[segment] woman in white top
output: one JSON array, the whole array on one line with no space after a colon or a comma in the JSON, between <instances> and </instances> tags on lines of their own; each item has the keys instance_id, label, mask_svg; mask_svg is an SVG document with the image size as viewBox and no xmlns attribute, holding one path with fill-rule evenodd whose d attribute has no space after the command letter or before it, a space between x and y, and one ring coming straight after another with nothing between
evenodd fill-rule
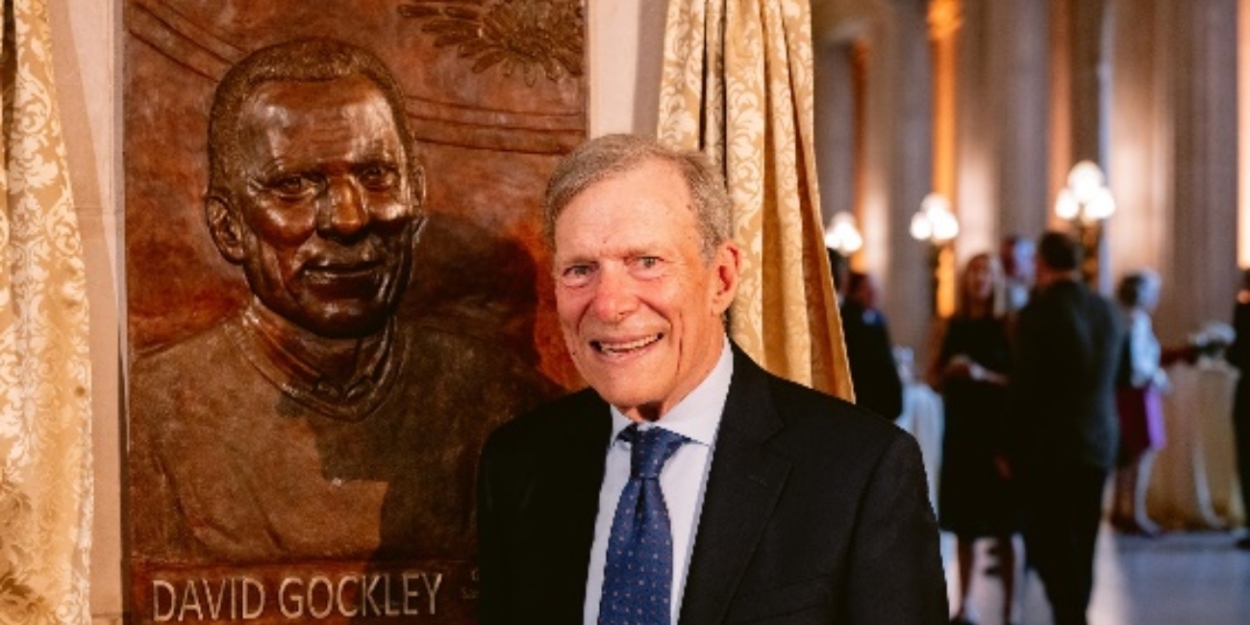
<instances>
[{"instance_id":1,"label":"woman in white top","mask_svg":"<svg viewBox=\"0 0 1250 625\"><path fill-rule=\"evenodd\" d=\"M1124 275L1117 290L1117 299L1126 317L1129 332L1121 365L1117 394L1117 406L1120 424L1120 443L1112 521L1115 528L1128 533L1155 535L1160 529L1148 516L1146 508L1146 490L1149 483L1150 468L1156 453L1165 443L1161 393L1168 389L1168 378L1161 366L1162 349L1152 329L1151 314L1158 302L1160 281L1157 275L1148 270Z\"/></svg>"}]
</instances>

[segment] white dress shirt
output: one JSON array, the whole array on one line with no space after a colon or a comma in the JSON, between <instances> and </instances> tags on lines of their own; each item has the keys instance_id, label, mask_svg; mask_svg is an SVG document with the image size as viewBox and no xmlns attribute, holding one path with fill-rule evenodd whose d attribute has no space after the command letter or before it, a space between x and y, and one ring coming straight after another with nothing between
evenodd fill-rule
<instances>
[{"instance_id":1,"label":"white dress shirt","mask_svg":"<svg viewBox=\"0 0 1250 625\"><path fill-rule=\"evenodd\" d=\"M642 423L639 428L661 427L691 439L679 448L663 467L660 477L660 485L666 500L673 537L673 579L671 587L671 622L675 625L679 614L690 557L692 552L710 465L710 460L733 372L732 351L726 338L719 360L711 372L692 392L654 424ZM612 434L608 448L587 578L584 625L595 625L598 621L608 543L620 496L629 478L631 466L630 444L616 438L632 422L616 408L611 407Z\"/></svg>"}]
</instances>

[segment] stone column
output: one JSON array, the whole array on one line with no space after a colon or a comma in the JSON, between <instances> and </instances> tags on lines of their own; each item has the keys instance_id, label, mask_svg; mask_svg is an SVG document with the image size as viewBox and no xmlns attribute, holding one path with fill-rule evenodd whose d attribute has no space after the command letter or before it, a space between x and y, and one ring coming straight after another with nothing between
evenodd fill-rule
<instances>
[{"instance_id":1,"label":"stone column","mask_svg":"<svg viewBox=\"0 0 1250 625\"><path fill-rule=\"evenodd\" d=\"M1104 54L1107 44L1107 33L1105 29L1106 0L1053 0L1051 4L1052 78L1052 133L1051 172L1052 194L1048 205L1053 207L1055 194L1066 185L1066 178L1073 165L1083 160L1092 161L1107 171L1105 143L1105 106L1107 91L1104 87L1109 70ZM1105 292L1110 292L1111 282L1103 223L1093 223L1075 230L1085 244L1087 257L1086 276L1091 285ZM1061 228L1065 226L1052 215L1052 225Z\"/></svg>"},{"instance_id":2,"label":"stone column","mask_svg":"<svg viewBox=\"0 0 1250 625\"><path fill-rule=\"evenodd\" d=\"M1017 234L1034 239L1045 227L1048 209L1047 197L1048 57L1047 5L1030 0L964 0L959 41L957 148L958 157L957 192L961 228L957 251L960 265L976 253L996 251L1002 234Z\"/></svg>"},{"instance_id":3,"label":"stone column","mask_svg":"<svg viewBox=\"0 0 1250 625\"><path fill-rule=\"evenodd\" d=\"M1238 280L1236 246L1238 168L1237 163L1237 0L1190 0L1184 3L1161 3L1173 13L1166 17L1164 32L1171 38L1163 47L1170 50L1170 95L1173 105L1170 169L1174 172L1173 207L1170 229L1173 245L1169 270L1164 277L1164 299L1159 310L1158 329L1162 341L1176 341L1209 320L1230 320Z\"/></svg>"},{"instance_id":4,"label":"stone column","mask_svg":"<svg viewBox=\"0 0 1250 625\"><path fill-rule=\"evenodd\" d=\"M853 44L846 40L828 41L815 42L814 65L814 122L822 221L827 226L834 213L841 210L853 211L855 190L855 110L853 73L851 51Z\"/></svg>"},{"instance_id":5,"label":"stone column","mask_svg":"<svg viewBox=\"0 0 1250 625\"><path fill-rule=\"evenodd\" d=\"M927 22L933 57L933 142L934 146L932 190L950 200L952 210L958 217L960 203L956 190L957 168L957 127L958 37L962 21L962 0L929 0ZM956 297L954 241L937 247L932 256L935 274L935 311L938 317L949 317L954 311Z\"/></svg>"},{"instance_id":6,"label":"stone column","mask_svg":"<svg viewBox=\"0 0 1250 625\"><path fill-rule=\"evenodd\" d=\"M1034 238L1044 230L1050 207L1047 185L1048 132L1048 12L1045 3L1032 0L980 0L988 5L987 18L988 56L998 61L992 66L991 88L997 85L997 101L1002 108L989 125L997 128L990 159L996 165L997 238L985 242L996 250L997 239L1008 233Z\"/></svg>"},{"instance_id":7,"label":"stone column","mask_svg":"<svg viewBox=\"0 0 1250 625\"><path fill-rule=\"evenodd\" d=\"M1168 95L1166 78L1169 59L1174 53L1168 32L1171 27L1162 8L1172 0L1112 0L1110 7L1114 45L1111 54L1114 71L1111 82L1111 105L1107 175L1117 207L1108 235L1111 275L1116 281L1124 272L1145 269L1161 270L1173 243L1169 222L1172 204L1170 146L1172 100ZM1172 284L1165 284L1164 298L1170 297Z\"/></svg>"},{"instance_id":8,"label":"stone column","mask_svg":"<svg viewBox=\"0 0 1250 625\"><path fill-rule=\"evenodd\" d=\"M925 354L931 321L930 310L922 294L928 289L928 267L925 246L912 239L908 231L909 220L930 188L932 171L932 130L931 57L927 42L926 5L918 0L882 0L868 39L871 50L868 61L866 106L865 189L861 226L866 239L860 267L877 277L882 287L882 306L889 320L894 343L915 348L918 360Z\"/></svg>"}]
</instances>

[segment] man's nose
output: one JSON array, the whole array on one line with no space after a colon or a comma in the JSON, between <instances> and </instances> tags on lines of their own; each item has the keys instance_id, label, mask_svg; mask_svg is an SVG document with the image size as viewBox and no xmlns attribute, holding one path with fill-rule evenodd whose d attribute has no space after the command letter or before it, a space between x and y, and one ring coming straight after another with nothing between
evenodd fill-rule
<instances>
[{"instance_id":1,"label":"man's nose","mask_svg":"<svg viewBox=\"0 0 1250 625\"><path fill-rule=\"evenodd\" d=\"M336 178L329 179L317 217L317 227L319 232L326 236L350 237L360 232L368 225L370 217L361 190L355 182L349 178Z\"/></svg>"},{"instance_id":2,"label":"man's nose","mask_svg":"<svg viewBox=\"0 0 1250 625\"><path fill-rule=\"evenodd\" d=\"M626 270L622 267L615 267L607 264L600 269L599 275L594 287L594 298L591 305L593 313L600 319L610 322L616 322L625 318L637 308L638 301L634 283Z\"/></svg>"}]
</instances>

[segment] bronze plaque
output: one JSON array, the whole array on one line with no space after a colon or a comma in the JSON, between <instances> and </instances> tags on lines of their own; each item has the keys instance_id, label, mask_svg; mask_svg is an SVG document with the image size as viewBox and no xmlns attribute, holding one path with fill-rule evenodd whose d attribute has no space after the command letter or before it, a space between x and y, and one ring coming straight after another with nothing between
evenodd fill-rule
<instances>
[{"instance_id":1,"label":"bronze plaque","mask_svg":"<svg viewBox=\"0 0 1250 625\"><path fill-rule=\"evenodd\" d=\"M533 405L580 383L560 338L538 218L546 179L558 159L585 138L584 20L579 0L129 0L125 5L124 99L125 239L128 350L130 614L134 622L475 622L476 585L473 496L477 454L489 430Z\"/></svg>"}]
</instances>

